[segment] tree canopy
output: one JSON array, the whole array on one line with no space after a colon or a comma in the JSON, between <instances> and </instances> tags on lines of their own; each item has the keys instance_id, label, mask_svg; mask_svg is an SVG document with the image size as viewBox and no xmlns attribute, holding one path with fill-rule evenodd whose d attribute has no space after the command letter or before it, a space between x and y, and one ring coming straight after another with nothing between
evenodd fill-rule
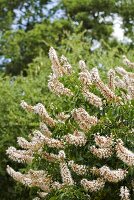
<instances>
[{"instance_id":1,"label":"tree canopy","mask_svg":"<svg viewBox=\"0 0 134 200\"><path fill-rule=\"evenodd\" d=\"M133 44L134 38L133 34L134 18L134 5L133 1L105 0L96 0L98 1L90 0L72 0L74 1L68 0L69 1L63 0L56 1L48 0L44 0L12 1L2 0L0 3L0 10L1 8L0 17L1 26L0 55L3 61L0 66L5 68L7 73L18 74L27 67L26 66L43 50L46 54L49 47L53 44L60 46L62 45L62 39L67 37L67 32L71 34L75 31L79 25L81 31L85 31L84 35L91 43L95 40L99 41L102 45L106 43L111 46L114 45L118 45L117 41L113 39L111 41L111 35L113 31L113 24L114 20L117 16L121 17L122 22L122 26L124 33L131 41L129 48L133 48ZM29 49L32 48L32 51Z\"/></svg>"}]
</instances>

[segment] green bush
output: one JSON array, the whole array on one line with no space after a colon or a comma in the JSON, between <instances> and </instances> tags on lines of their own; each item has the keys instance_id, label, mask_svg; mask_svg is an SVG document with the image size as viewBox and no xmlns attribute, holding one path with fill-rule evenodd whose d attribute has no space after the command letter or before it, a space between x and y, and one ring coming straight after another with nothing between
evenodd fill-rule
<instances>
[{"instance_id":1,"label":"green bush","mask_svg":"<svg viewBox=\"0 0 134 200\"><path fill-rule=\"evenodd\" d=\"M127 166L127 164L116 157L116 151L115 147L118 143L117 139L122 139L124 146L132 151L134 147L133 142L134 114L134 104L133 100L126 102L123 96L127 95L127 88L120 89L118 83L115 92L122 99L113 97L109 101L108 96L102 94L95 85L90 87L90 92L91 92L99 96L103 102L101 108L90 104L84 97L82 93L83 85L78 78L79 69L76 67L78 59L84 58L87 62L87 66L91 69L95 66L99 69L101 76L105 83L107 82L107 78L106 74L111 67L120 65L121 61L120 58L119 49L113 49L111 52L98 50L95 54L89 55L82 51L82 45L79 49L72 45L75 37L70 39L66 45L66 49L63 52L67 54L69 62L73 65L73 71L71 75L65 75L57 79L65 85L68 88L73 92L73 96L56 95L50 92L47 88L47 78L50 71L49 67L50 65L46 57L43 61L41 57L34 60L35 63L31 64L29 70L29 74L27 78L19 77L11 82L10 78L6 78L6 80L1 80L1 114L3 108L5 115L0 117L1 121L1 130L2 162L2 175L6 173L4 170L6 164L11 165L17 172L19 167L21 173L27 173L29 169L38 170L45 170L52 176L53 180L65 183L65 186L60 185L61 189L57 190L52 190L46 197L46 199L91 199L95 200L108 199L119 199L120 187L125 185L130 191L132 199L133 197L132 191L133 189L132 181L134 173L132 166ZM28 134L35 130L39 125L39 120L37 116L33 116L31 112L26 114L19 106L21 99L25 100L29 104L34 105L40 102L40 103L45 104L46 109L52 118L56 120L56 116L62 112L71 116L63 124L61 120L56 123L55 127L49 127L53 138L58 139L64 138L65 142L65 146L64 150L66 155L66 159L61 161L51 163L46 159L42 158L37 150L34 153L34 158L32 163L28 165L16 164L5 158L5 149L9 146L19 147L15 140L16 136L20 136L29 140ZM105 187L97 192L87 192L80 183L81 179L85 178L89 180L97 179L98 175L90 172L93 166L100 168L105 165L106 165L112 169L116 169L120 168L128 171L127 176L122 180L116 183L111 183L106 181ZM82 146L69 145L67 140L63 137L69 133L71 134L76 130L81 130L80 126L76 123L75 116L72 112L73 109L79 108L80 107L84 108L90 116L96 116L99 120L97 124L91 127L90 131L85 131L87 143ZM94 136L98 132L105 137L111 134L115 143L113 145L113 155L105 159L100 159L91 153L90 146L95 145ZM63 177L66 174L60 174L59 162L67 163L71 160L80 165L86 165L89 169L88 173L82 176L77 174L76 172L69 167L69 169L76 184L75 185L67 184ZM12 194L12 199L25 199L25 194L29 194L27 198L31 199L36 193L39 187L34 187L28 190L26 186L24 190L20 183L18 187L14 186L17 194L13 194L14 192L13 186L8 189L4 184L5 190L10 189L7 195ZM60 149L49 147L52 145L43 145L43 152L58 154ZM1 198L6 199L4 192ZM56 61L54 66L54 62L52 67L56 68ZM129 73L132 73L133 69L129 69ZM61 53L62 48L58 49ZM22 178L20 182L24 183ZM13 175L8 169L11 176ZM87 48L86 44L83 48ZM7 90L3 90L5 86ZM28 104L25 108L29 108ZM134 96L131 93L131 98ZM131 52L129 55L131 59ZM60 92L56 90L55 93ZM33 109L35 107L29 107ZM48 120L48 116L45 118ZM64 64L69 64L65 62ZM3 143L5 144L3 148Z\"/></svg>"}]
</instances>

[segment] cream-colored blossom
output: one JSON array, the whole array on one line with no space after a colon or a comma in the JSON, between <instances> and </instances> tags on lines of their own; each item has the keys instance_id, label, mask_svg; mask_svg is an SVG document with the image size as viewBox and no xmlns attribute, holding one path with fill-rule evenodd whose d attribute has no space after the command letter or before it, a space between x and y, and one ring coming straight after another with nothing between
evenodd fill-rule
<instances>
[{"instance_id":1,"label":"cream-colored blossom","mask_svg":"<svg viewBox=\"0 0 134 200\"><path fill-rule=\"evenodd\" d=\"M31 150L18 150L14 147L10 146L12 147L9 147L6 151L6 153L9 157L11 159L14 161L16 161L20 163L31 163L34 157L33 158L33 154Z\"/></svg>"},{"instance_id":2,"label":"cream-colored blossom","mask_svg":"<svg viewBox=\"0 0 134 200\"><path fill-rule=\"evenodd\" d=\"M123 56L123 63L127 65L132 68L134 68L134 63L129 60L124 54Z\"/></svg>"},{"instance_id":3,"label":"cream-colored blossom","mask_svg":"<svg viewBox=\"0 0 134 200\"><path fill-rule=\"evenodd\" d=\"M80 72L79 75L79 79L83 85L83 86L88 87L92 85L91 76L89 72L87 71L83 72Z\"/></svg>"},{"instance_id":4,"label":"cream-colored blossom","mask_svg":"<svg viewBox=\"0 0 134 200\"><path fill-rule=\"evenodd\" d=\"M111 147L113 143L113 139L112 135L109 136L105 135L107 136L102 136L98 133L96 134L95 135L95 141L96 145L97 145L102 148L106 148Z\"/></svg>"},{"instance_id":5,"label":"cream-colored blossom","mask_svg":"<svg viewBox=\"0 0 134 200\"><path fill-rule=\"evenodd\" d=\"M117 73L123 76L128 74L128 72L122 67L116 67L115 69Z\"/></svg>"},{"instance_id":6,"label":"cream-colored blossom","mask_svg":"<svg viewBox=\"0 0 134 200\"><path fill-rule=\"evenodd\" d=\"M68 60L63 54L60 59L60 62L62 66L64 69L64 73L67 74L71 74L72 70L72 67L68 61Z\"/></svg>"},{"instance_id":7,"label":"cream-colored blossom","mask_svg":"<svg viewBox=\"0 0 134 200\"><path fill-rule=\"evenodd\" d=\"M25 185L30 187L32 184L32 180L29 178L24 176L22 173L18 172L17 172L12 168L8 165L7 164L7 169L6 169L8 174L15 180Z\"/></svg>"},{"instance_id":8,"label":"cream-colored blossom","mask_svg":"<svg viewBox=\"0 0 134 200\"><path fill-rule=\"evenodd\" d=\"M134 166L134 153L126 148L126 146L125 148L123 142L120 138L118 141L117 139L116 147L115 148L117 157L121 160L126 164L129 166Z\"/></svg>"},{"instance_id":9,"label":"cream-colored blossom","mask_svg":"<svg viewBox=\"0 0 134 200\"><path fill-rule=\"evenodd\" d=\"M120 190L120 194L121 200L130 200L130 193L129 189L125 186L121 186Z\"/></svg>"},{"instance_id":10,"label":"cream-colored blossom","mask_svg":"<svg viewBox=\"0 0 134 200\"><path fill-rule=\"evenodd\" d=\"M76 131L75 130L73 134L68 134L64 136L64 138L68 144L72 144L76 146L84 146L87 140L85 134L82 132Z\"/></svg>"},{"instance_id":11,"label":"cream-colored blossom","mask_svg":"<svg viewBox=\"0 0 134 200\"><path fill-rule=\"evenodd\" d=\"M86 190L90 192L96 192L104 188L105 184L105 183L104 179L100 178L98 178L98 179L90 181L86 180L88 179L83 179L81 180L81 184L84 188Z\"/></svg>"},{"instance_id":12,"label":"cream-colored blossom","mask_svg":"<svg viewBox=\"0 0 134 200\"><path fill-rule=\"evenodd\" d=\"M59 160L64 162L64 160L66 157L64 150L60 150L58 156Z\"/></svg>"},{"instance_id":13,"label":"cream-colored blossom","mask_svg":"<svg viewBox=\"0 0 134 200\"><path fill-rule=\"evenodd\" d=\"M106 181L111 182L112 182L116 183L122 180L126 177L127 173L127 171L122 169L111 170L109 167L105 166L102 167L98 169L100 176L102 176Z\"/></svg>"},{"instance_id":14,"label":"cream-colored blossom","mask_svg":"<svg viewBox=\"0 0 134 200\"><path fill-rule=\"evenodd\" d=\"M49 57L51 61L52 65L51 67L54 75L57 77L59 77L63 76L65 72L63 67L61 65L56 52L54 48L52 46L49 51Z\"/></svg>"},{"instance_id":15,"label":"cream-colored blossom","mask_svg":"<svg viewBox=\"0 0 134 200\"><path fill-rule=\"evenodd\" d=\"M123 80L128 88L129 85L130 86L134 86L134 77L131 78L128 73L127 75L125 75L123 76ZM133 72L133 74L134 74L134 73Z\"/></svg>"},{"instance_id":16,"label":"cream-colored blossom","mask_svg":"<svg viewBox=\"0 0 134 200\"><path fill-rule=\"evenodd\" d=\"M58 148L64 148L64 146L63 141L57 139L51 138L48 137L44 135L39 131L34 131L34 138L33 136L32 141L34 141L38 140L42 143L48 145L49 147Z\"/></svg>"},{"instance_id":17,"label":"cream-colored blossom","mask_svg":"<svg viewBox=\"0 0 134 200\"><path fill-rule=\"evenodd\" d=\"M83 72L87 71L87 67L85 61L84 60L80 60L79 63L79 67L81 71L82 72Z\"/></svg>"},{"instance_id":18,"label":"cream-colored blossom","mask_svg":"<svg viewBox=\"0 0 134 200\"><path fill-rule=\"evenodd\" d=\"M35 113L42 117L42 120L50 126L55 126L55 120L50 117L43 104L39 103L34 106L33 107Z\"/></svg>"},{"instance_id":19,"label":"cream-colored blossom","mask_svg":"<svg viewBox=\"0 0 134 200\"><path fill-rule=\"evenodd\" d=\"M82 93L83 95L90 104L96 107L97 107L101 108L102 106L102 102L101 98L94 94L90 92L85 88L83 88Z\"/></svg>"},{"instance_id":20,"label":"cream-colored blossom","mask_svg":"<svg viewBox=\"0 0 134 200\"><path fill-rule=\"evenodd\" d=\"M38 187L42 190L48 192L50 192L51 178L52 177L48 176L46 172L42 170L37 171L31 170L29 170L27 174L23 174L19 172L14 171L11 167L7 166L7 170L8 174L14 178L14 179L23 184L30 187Z\"/></svg>"},{"instance_id":21,"label":"cream-colored blossom","mask_svg":"<svg viewBox=\"0 0 134 200\"><path fill-rule=\"evenodd\" d=\"M91 75L88 70L84 71L83 71L79 73L79 79L83 85L84 87L88 87L92 85L92 82Z\"/></svg>"},{"instance_id":22,"label":"cream-colored blossom","mask_svg":"<svg viewBox=\"0 0 134 200\"><path fill-rule=\"evenodd\" d=\"M18 136L17 141L20 147L22 147L24 149L29 149L34 151L38 150L43 146L43 142L38 140L34 140L33 142L28 142L25 138L21 137L19 137Z\"/></svg>"},{"instance_id":23,"label":"cream-colored blossom","mask_svg":"<svg viewBox=\"0 0 134 200\"><path fill-rule=\"evenodd\" d=\"M65 159L65 155L64 151L60 151L59 153L60 163L60 171L63 183L66 185L73 185L74 183L73 179L72 178L71 173L67 165L67 164L64 159Z\"/></svg>"},{"instance_id":24,"label":"cream-colored blossom","mask_svg":"<svg viewBox=\"0 0 134 200\"><path fill-rule=\"evenodd\" d=\"M63 112L59 113L58 114L56 117L60 123L61 122L63 123L71 116L68 114L66 114Z\"/></svg>"},{"instance_id":25,"label":"cream-colored blossom","mask_svg":"<svg viewBox=\"0 0 134 200\"><path fill-rule=\"evenodd\" d=\"M27 101L26 103L23 99L20 104L21 107L26 110L30 112L31 111L33 111L33 107L32 106L27 104Z\"/></svg>"},{"instance_id":26,"label":"cream-colored blossom","mask_svg":"<svg viewBox=\"0 0 134 200\"><path fill-rule=\"evenodd\" d=\"M100 91L105 98L109 101L113 101L118 102L119 100L119 99L111 89L110 91L110 89L107 85L106 86L100 78L97 68L93 68L91 72L91 76L93 81L96 86Z\"/></svg>"},{"instance_id":27,"label":"cream-colored blossom","mask_svg":"<svg viewBox=\"0 0 134 200\"><path fill-rule=\"evenodd\" d=\"M26 102L22 101L21 104L22 108L27 110L30 111L31 111L39 115L40 117L41 115L42 120L50 126L54 126L56 122L51 118L46 110L45 106L43 104L39 103L34 106L28 105Z\"/></svg>"},{"instance_id":28,"label":"cream-colored blossom","mask_svg":"<svg viewBox=\"0 0 134 200\"><path fill-rule=\"evenodd\" d=\"M115 89L115 71L112 69L111 68L108 72L108 86L113 92Z\"/></svg>"},{"instance_id":29,"label":"cream-colored blossom","mask_svg":"<svg viewBox=\"0 0 134 200\"><path fill-rule=\"evenodd\" d=\"M88 168L87 166L83 165L79 165L73 162L75 161L72 160L68 162L68 164L71 168L76 174L81 175L87 174Z\"/></svg>"},{"instance_id":30,"label":"cream-colored blossom","mask_svg":"<svg viewBox=\"0 0 134 200\"><path fill-rule=\"evenodd\" d=\"M51 137L52 135L52 134L49 130L46 124L41 122L40 125L41 134L42 132L43 134L44 135L48 137Z\"/></svg>"},{"instance_id":31,"label":"cream-colored blossom","mask_svg":"<svg viewBox=\"0 0 134 200\"><path fill-rule=\"evenodd\" d=\"M58 190L64 187L66 185L64 183L60 183L56 181L51 184L52 189L57 190Z\"/></svg>"},{"instance_id":32,"label":"cream-colored blossom","mask_svg":"<svg viewBox=\"0 0 134 200\"><path fill-rule=\"evenodd\" d=\"M130 99L134 99L134 86L129 86L128 89L128 95L132 98Z\"/></svg>"},{"instance_id":33,"label":"cream-colored blossom","mask_svg":"<svg viewBox=\"0 0 134 200\"><path fill-rule=\"evenodd\" d=\"M65 162L60 162L60 171L63 183L67 185L73 185L74 183L73 179L72 178L71 174L67 165Z\"/></svg>"},{"instance_id":34,"label":"cream-colored blossom","mask_svg":"<svg viewBox=\"0 0 134 200\"><path fill-rule=\"evenodd\" d=\"M61 95L72 96L73 94L70 89L64 87L64 86L57 78L54 74L52 76L52 73L49 77L48 83L48 87L50 90L52 92L59 96Z\"/></svg>"},{"instance_id":35,"label":"cream-colored blossom","mask_svg":"<svg viewBox=\"0 0 134 200\"><path fill-rule=\"evenodd\" d=\"M115 78L115 86L118 88L127 89L126 86L127 88L125 81L121 79L117 76Z\"/></svg>"},{"instance_id":36,"label":"cream-colored blossom","mask_svg":"<svg viewBox=\"0 0 134 200\"><path fill-rule=\"evenodd\" d=\"M21 137L18 137L18 143L21 147L25 149L29 149L33 151L39 150L42 146L43 147L44 144L46 144L50 147L61 148L63 148L63 142L57 139L51 138L44 135L39 131L34 131L33 136L31 139L31 142L29 142L25 139Z\"/></svg>"},{"instance_id":37,"label":"cream-colored blossom","mask_svg":"<svg viewBox=\"0 0 134 200\"><path fill-rule=\"evenodd\" d=\"M81 71L79 74L79 79L83 85L84 87L88 87L92 85L92 81L90 72L89 72L85 63L83 60L80 60L79 63L79 67Z\"/></svg>"},{"instance_id":38,"label":"cream-colored blossom","mask_svg":"<svg viewBox=\"0 0 134 200\"><path fill-rule=\"evenodd\" d=\"M46 152L42 152L41 156L43 156L41 157L49 161L50 162L55 162L60 161L59 156L59 155L51 153Z\"/></svg>"},{"instance_id":39,"label":"cream-colored blossom","mask_svg":"<svg viewBox=\"0 0 134 200\"><path fill-rule=\"evenodd\" d=\"M112 149L110 148L96 148L95 146L91 146L90 150L92 153L93 154L99 158L101 159L105 158L103 159L111 157L113 153Z\"/></svg>"},{"instance_id":40,"label":"cream-colored blossom","mask_svg":"<svg viewBox=\"0 0 134 200\"><path fill-rule=\"evenodd\" d=\"M97 124L98 120L97 117L93 116L91 116L81 107L82 108L75 109L72 111L72 115L73 117L79 125L81 129L85 130L83 131L88 131L92 126Z\"/></svg>"}]
</instances>

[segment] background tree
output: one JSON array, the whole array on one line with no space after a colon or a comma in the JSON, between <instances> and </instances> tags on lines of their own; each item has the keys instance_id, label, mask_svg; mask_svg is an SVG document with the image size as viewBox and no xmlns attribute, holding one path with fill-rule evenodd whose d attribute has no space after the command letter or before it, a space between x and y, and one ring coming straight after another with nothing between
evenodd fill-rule
<instances>
[{"instance_id":1,"label":"background tree","mask_svg":"<svg viewBox=\"0 0 134 200\"><path fill-rule=\"evenodd\" d=\"M113 46L118 45L117 40L109 40L113 31L113 22L117 15L121 17L123 22L122 26L125 35L129 37L132 41L128 48L133 48L133 36L134 6L133 1L126 1L112 0L108 1L104 0L90 1L86 0L80 1L82 0L67 1L63 0L57 1L46 0L42 0L34 1L36 0L20 1L9 1L5 0L0 2L1 14L0 12L1 28L0 53L1 58L4 60L1 64L1 67L5 68L7 73L15 74L19 74L21 71L26 69L29 63L31 63L34 58L39 55L39 52L43 50L47 55L48 48L54 43L60 47L62 39L67 38L66 32L72 33L77 31L77 27L80 26L80 31L86 30L84 36L88 38L86 39L91 42L95 39L100 42L103 47L108 46L103 43ZM32 48L32 52L28 49Z\"/></svg>"},{"instance_id":2,"label":"background tree","mask_svg":"<svg viewBox=\"0 0 134 200\"><path fill-rule=\"evenodd\" d=\"M15 24L18 28L25 28L25 30L29 30L32 29L35 24L40 22L44 19L49 18L47 6L51 1L52 0L27 0L29 1L24 0L20 1L14 0L9 1L7 0L2 0L4 1L0 1L0 20L1 26L0 30L5 32L7 30L11 30L13 25Z\"/></svg>"},{"instance_id":3,"label":"background tree","mask_svg":"<svg viewBox=\"0 0 134 200\"><path fill-rule=\"evenodd\" d=\"M40 24L36 24L32 30L26 31L23 29L15 31L6 31L2 37L0 54L5 57L5 63L2 63L2 66L6 68L6 73L9 73L15 75L19 74L23 69L24 74L26 74L26 72L24 72L28 66L29 62L30 64L34 58L39 56L40 52L42 52L42 51L47 54L49 48L54 42L56 46L57 45L60 45L61 41L65 36L66 35L64 31L62 30L68 30L70 29L70 25L68 21L65 21L61 19L62 20L55 20L54 22L50 22L50 20L45 20ZM8 63L7 60L11 60Z\"/></svg>"},{"instance_id":4,"label":"background tree","mask_svg":"<svg viewBox=\"0 0 134 200\"><path fill-rule=\"evenodd\" d=\"M91 0L82 0L84 1L78 0L73 0L75 1L67 0L69 1L64 0L60 0L60 5L63 10L64 10L66 18L67 17L71 17L72 20L78 23L83 22L83 29L88 29L91 38L99 40L103 38L105 41L109 41L109 39L113 30L113 22L116 17L121 17L122 23L121 28L123 28L124 34L124 35L129 37L132 41L131 43L131 47L133 47L134 41L133 33L134 27L134 3L132 0L128 1L122 0L123 1L115 0L108 0L110 1L104 0L95 0L97 1Z\"/></svg>"}]
</instances>

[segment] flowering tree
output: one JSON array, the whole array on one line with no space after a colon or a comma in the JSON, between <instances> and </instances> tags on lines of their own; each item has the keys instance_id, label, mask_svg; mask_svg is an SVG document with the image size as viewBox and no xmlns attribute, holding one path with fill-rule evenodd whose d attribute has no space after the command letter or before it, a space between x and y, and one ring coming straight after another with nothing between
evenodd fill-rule
<instances>
[{"instance_id":1,"label":"flowering tree","mask_svg":"<svg viewBox=\"0 0 134 200\"><path fill-rule=\"evenodd\" d=\"M22 137L17 137L17 143L22 149L18 150L14 147L8 147L7 152L9 158L20 163L28 164L28 168L24 169L26 173L17 172L9 166L7 166L7 173L17 181L29 187L35 187L39 196L34 199L44 198L49 199L53 198L58 199L65 197L65 199L114 199L128 200L133 198L134 183L133 178L134 173L133 169L134 165L134 154L132 151L133 146L134 106L133 102L134 96L134 73L132 72L134 68L134 63L131 62L123 55L123 62L129 67L129 72L122 67L117 67L108 71L108 82L106 85L102 80L96 67L89 71L84 61L79 61L79 69L73 69L65 56L63 56L59 59L54 49L50 47L49 56L52 63L52 73L49 77L48 84L48 88L57 96L59 103L56 108L53 104L52 114L50 115L43 104L39 103L34 106L29 105L25 101L21 101L21 105L26 111L36 113L41 117L40 130L36 130L30 135L28 140Z\"/></svg>"}]
</instances>

